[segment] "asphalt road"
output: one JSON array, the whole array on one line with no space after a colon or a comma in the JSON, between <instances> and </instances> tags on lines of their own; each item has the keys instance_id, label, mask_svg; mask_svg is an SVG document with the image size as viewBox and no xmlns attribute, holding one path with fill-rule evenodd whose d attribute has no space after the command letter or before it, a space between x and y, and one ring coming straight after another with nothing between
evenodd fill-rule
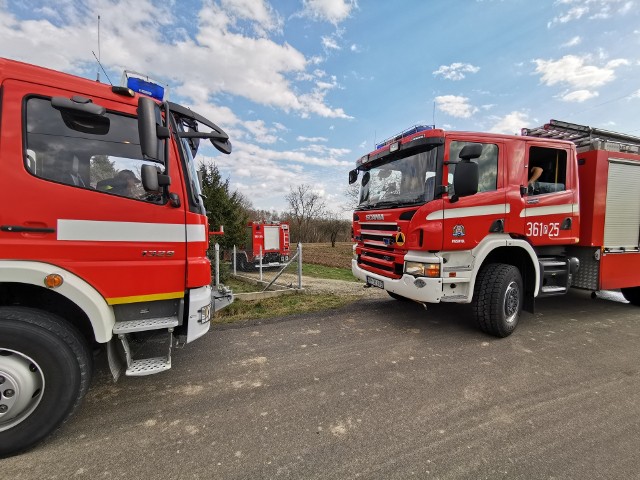
<instances>
[{"instance_id":1,"label":"asphalt road","mask_svg":"<svg viewBox=\"0 0 640 480\"><path fill-rule=\"evenodd\" d=\"M173 369L160 375L111 383L103 361L87 398L74 418L47 442L21 456L0 460L0 477L9 479L90 478L154 479L158 478L243 479L375 478L380 479L436 478L512 478L637 479L640 466L640 310L620 301L620 295L592 301L586 293L574 292L567 296L539 300L537 314L525 314L516 332L507 339L494 339L479 332L470 321L468 307L460 305L434 305L425 312L419 305L385 299L366 299L342 310L216 328L211 334L173 355Z\"/></svg>"}]
</instances>

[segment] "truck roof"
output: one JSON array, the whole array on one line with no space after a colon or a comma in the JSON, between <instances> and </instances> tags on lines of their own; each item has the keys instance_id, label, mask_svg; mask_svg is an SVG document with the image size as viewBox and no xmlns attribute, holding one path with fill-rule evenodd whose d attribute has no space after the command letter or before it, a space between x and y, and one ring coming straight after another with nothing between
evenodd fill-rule
<instances>
[{"instance_id":1,"label":"truck roof","mask_svg":"<svg viewBox=\"0 0 640 480\"><path fill-rule=\"evenodd\" d=\"M47 68L27 63L0 57L0 83L8 79L14 79L42 85L58 87L64 89L76 90L82 92L93 93L102 97L115 99L120 102L129 103L133 105L137 104L137 94L133 97L129 97L113 93L111 85L106 84Z\"/></svg>"}]
</instances>

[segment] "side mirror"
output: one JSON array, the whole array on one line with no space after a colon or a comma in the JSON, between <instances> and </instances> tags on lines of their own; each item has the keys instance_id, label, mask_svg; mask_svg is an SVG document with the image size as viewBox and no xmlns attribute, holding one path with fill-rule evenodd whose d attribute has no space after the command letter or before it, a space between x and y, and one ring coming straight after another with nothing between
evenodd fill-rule
<instances>
[{"instance_id":1,"label":"side mirror","mask_svg":"<svg viewBox=\"0 0 640 480\"><path fill-rule=\"evenodd\" d=\"M356 169L349 171L349 183L350 185L356 182L358 177L358 170Z\"/></svg>"},{"instance_id":2,"label":"side mirror","mask_svg":"<svg viewBox=\"0 0 640 480\"><path fill-rule=\"evenodd\" d=\"M476 194L478 190L479 180L479 168L477 163L471 162L468 160L463 160L456 164L456 165L453 177L453 183L455 195L451 200L455 202L458 197L463 197ZM464 150L467 146L462 149Z\"/></svg>"},{"instance_id":3,"label":"side mirror","mask_svg":"<svg viewBox=\"0 0 640 480\"><path fill-rule=\"evenodd\" d=\"M145 191L152 192L156 192L162 187L170 185L170 178L168 175L159 173L157 167L152 165L147 164L143 164L141 168L141 174L142 184Z\"/></svg>"},{"instance_id":4,"label":"side mirror","mask_svg":"<svg viewBox=\"0 0 640 480\"><path fill-rule=\"evenodd\" d=\"M161 113L159 105L153 100L147 97L141 96L138 102L138 127L141 150L144 158L151 160L158 161L162 150L161 140L168 137L168 129L163 126Z\"/></svg>"}]
</instances>

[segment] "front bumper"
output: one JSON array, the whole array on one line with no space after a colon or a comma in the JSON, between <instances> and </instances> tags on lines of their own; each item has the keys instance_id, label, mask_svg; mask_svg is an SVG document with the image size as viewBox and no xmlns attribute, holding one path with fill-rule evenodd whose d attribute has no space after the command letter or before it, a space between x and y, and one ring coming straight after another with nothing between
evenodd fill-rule
<instances>
[{"instance_id":1,"label":"front bumper","mask_svg":"<svg viewBox=\"0 0 640 480\"><path fill-rule=\"evenodd\" d=\"M412 300L423 303L439 303L443 295L443 282L442 278L437 278L415 277L404 273L401 279L393 279L364 270L358 266L357 260L352 259L352 272L355 277L367 283L367 276L378 280L384 282L384 290L388 291Z\"/></svg>"}]
</instances>

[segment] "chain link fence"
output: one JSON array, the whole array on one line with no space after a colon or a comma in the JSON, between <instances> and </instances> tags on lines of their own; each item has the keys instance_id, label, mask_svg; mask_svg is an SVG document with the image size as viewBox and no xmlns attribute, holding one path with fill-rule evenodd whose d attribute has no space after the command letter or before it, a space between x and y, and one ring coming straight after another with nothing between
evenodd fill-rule
<instances>
[{"instance_id":1,"label":"chain link fence","mask_svg":"<svg viewBox=\"0 0 640 480\"><path fill-rule=\"evenodd\" d=\"M220 285L221 277L229 276L247 284L248 293L257 293L271 291L293 291L302 290L302 244L297 244L296 249L291 251L288 256L272 255L265 255L260 251L254 253L245 251L234 246L233 249L222 249L215 243L211 256L214 280L214 285Z\"/></svg>"}]
</instances>

